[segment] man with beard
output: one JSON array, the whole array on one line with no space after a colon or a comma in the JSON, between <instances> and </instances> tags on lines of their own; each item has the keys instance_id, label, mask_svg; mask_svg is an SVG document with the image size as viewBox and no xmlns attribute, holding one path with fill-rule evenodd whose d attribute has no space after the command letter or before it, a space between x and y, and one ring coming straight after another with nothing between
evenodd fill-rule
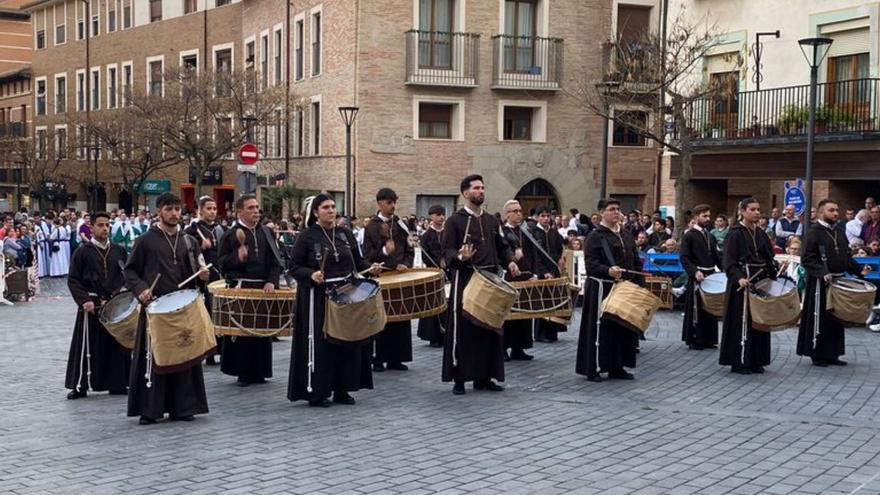
<instances>
[{"instance_id":1,"label":"man with beard","mask_svg":"<svg viewBox=\"0 0 880 495\"><path fill-rule=\"evenodd\" d=\"M213 264L208 280L209 284L220 279L220 272L217 266L218 242L223 234L222 228L216 223L217 207L215 200L209 196L202 196L198 202L198 209L199 219L186 228L185 232L199 243L201 252L207 264ZM211 312L211 295L205 285L203 292L208 311ZM206 364L211 365L217 364L213 355L206 358ZM222 354L222 337L218 342L217 354ZM148 228L148 223L144 227L144 233Z\"/></svg>"},{"instance_id":2,"label":"man with beard","mask_svg":"<svg viewBox=\"0 0 880 495\"><path fill-rule=\"evenodd\" d=\"M466 205L448 219L442 241L443 257L452 272L452 287L448 308L449 314L447 331L445 335L442 374L443 382L454 381L453 393L457 395L465 394L464 382L473 381L475 390L503 391L502 387L492 380L504 381L504 353L503 338L495 331L482 327L462 314L462 294L475 270L480 269L497 273L500 266L506 266L513 277L518 276L520 271L507 244L503 238L497 221L494 216L485 212L482 207L485 200L485 187L481 176L474 174L464 178L459 186Z\"/></svg>"},{"instance_id":3,"label":"man with beard","mask_svg":"<svg viewBox=\"0 0 880 495\"><path fill-rule=\"evenodd\" d=\"M601 216L599 224L586 239L585 260L588 275L584 292L584 308L578 342L576 373L587 376L588 381L602 382L601 372L608 372L608 378L630 380L635 377L623 367L635 368L639 335L611 320L601 320L598 313L605 297L610 293L614 281L622 279L644 286L644 279L640 274L642 266L634 240L627 230L621 226L620 202L615 198L599 200L598 207Z\"/></svg>"},{"instance_id":4,"label":"man with beard","mask_svg":"<svg viewBox=\"0 0 880 495\"><path fill-rule=\"evenodd\" d=\"M553 259L548 258L545 254L536 249L535 260L535 272L538 277L547 279L559 276L561 272L558 265L564 250L564 240L552 226L552 213L549 206L543 205L536 208L537 224L531 230L534 238L545 253ZM539 342L549 343L558 341L558 332L564 332L568 329L564 325L544 319L535 320L536 334L535 339Z\"/></svg>"},{"instance_id":5,"label":"man with beard","mask_svg":"<svg viewBox=\"0 0 880 495\"><path fill-rule=\"evenodd\" d=\"M697 290L700 283L708 276L715 272L720 263L715 237L708 233L712 222L711 209L709 205L701 204L694 207L692 211L693 227L683 234L680 250L681 263L688 277L685 293L685 311L682 332L682 339L690 349L698 350L716 347L718 342L718 325L714 317L705 312Z\"/></svg>"},{"instance_id":6,"label":"man with beard","mask_svg":"<svg viewBox=\"0 0 880 495\"><path fill-rule=\"evenodd\" d=\"M771 342L770 333L756 330L746 309L745 303L750 285L769 277L775 279L777 274L773 248L767 235L756 226L760 215L760 205L755 198L746 198L739 203L740 221L730 228L723 245L723 267L728 279L724 321L723 319L719 364L730 367L732 372L746 375L763 372L771 357Z\"/></svg>"},{"instance_id":7,"label":"man with beard","mask_svg":"<svg viewBox=\"0 0 880 495\"><path fill-rule=\"evenodd\" d=\"M108 241L110 226L108 213L100 212L90 216L92 236L89 242L80 246L73 254L68 279L69 292L79 307L69 353L66 381L66 387L72 391L66 397L71 400L87 396L87 390L100 391L109 390L110 395L125 395L131 360L131 352L118 343L102 325L97 315L97 310L123 288L125 280L121 266L125 263L127 256L123 248Z\"/></svg>"},{"instance_id":8,"label":"man with beard","mask_svg":"<svg viewBox=\"0 0 880 495\"><path fill-rule=\"evenodd\" d=\"M847 272L864 276L870 272L870 266L857 264L853 258L845 235L837 226L839 215L839 207L835 200L823 199L817 204L819 217L817 222L810 227L801 262L806 271L807 278L799 329L796 351L798 355L811 357L814 365L821 367L847 365L839 357L845 353L845 326L828 312L826 305L826 290L836 277L842 277Z\"/></svg>"},{"instance_id":9,"label":"man with beard","mask_svg":"<svg viewBox=\"0 0 880 495\"><path fill-rule=\"evenodd\" d=\"M405 271L412 267L415 252L409 241L409 228L395 213L398 196L391 188L382 188L377 192L376 199L379 210L365 227L363 251L366 261L372 263L382 263L383 268L387 270ZM412 361L412 343L411 320L387 323L383 331L376 336L374 343L373 372L383 372L387 363L388 369L404 371L408 369L404 362Z\"/></svg>"},{"instance_id":10,"label":"man with beard","mask_svg":"<svg viewBox=\"0 0 880 495\"><path fill-rule=\"evenodd\" d=\"M223 236L218 251L217 260L228 287L259 289L267 293L273 293L278 286L283 264L274 234L268 227L260 224L260 206L254 194L244 194L235 201L237 220ZM238 385L244 387L254 384L265 384L267 378L272 377L272 338L266 337L224 336L223 341L221 359L221 371L225 374L237 377Z\"/></svg>"},{"instance_id":11,"label":"man with beard","mask_svg":"<svg viewBox=\"0 0 880 495\"><path fill-rule=\"evenodd\" d=\"M503 227L504 238L514 253L514 259L521 273L519 277L513 277L510 273L506 274L506 279L510 281L517 280L526 280L537 277L536 253L534 245L523 232L526 227L523 223L522 207L517 200L508 200L504 207L506 221ZM510 355L505 354L505 360L519 360L528 361L534 357L523 351L533 347L533 335L536 325L536 319L507 320L503 327L503 337L505 350L510 348ZM552 233L556 233L556 229L550 229Z\"/></svg>"},{"instance_id":12,"label":"man with beard","mask_svg":"<svg viewBox=\"0 0 880 495\"><path fill-rule=\"evenodd\" d=\"M441 239L443 234L446 214L444 207L439 205L433 205L429 209L430 224L421 237L420 243L422 251L422 258L425 266L430 267L445 269L445 264L442 259ZM420 339L427 341L431 347L439 348L443 346L443 315L435 315L435 316L419 319L417 334Z\"/></svg>"},{"instance_id":13,"label":"man with beard","mask_svg":"<svg viewBox=\"0 0 880 495\"><path fill-rule=\"evenodd\" d=\"M183 232L179 225L181 217L181 200L171 193L163 193L156 198L159 221L136 240L125 268L126 287L137 295L138 299L145 305L154 299L178 290L178 285L197 273L200 280L207 281L209 270L199 268L197 261L200 255L197 243ZM197 363L180 371L166 374L157 374L148 369L150 359L147 338L146 311L141 311L136 337L129 383L128 406L128 417L140 416L140 425L153 424L168 412L172 420L193 421L195 414L206 414L208 409L201 363ZM190 281L181 288L195 289L195 281Z\"/></svg>"}]
</instances>

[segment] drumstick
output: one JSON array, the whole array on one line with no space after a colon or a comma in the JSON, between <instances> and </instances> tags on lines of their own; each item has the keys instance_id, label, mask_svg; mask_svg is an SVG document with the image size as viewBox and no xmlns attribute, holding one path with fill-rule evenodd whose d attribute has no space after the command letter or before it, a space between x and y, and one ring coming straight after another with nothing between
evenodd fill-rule
<instances>
[{"instance_id":1,"label":"drumstick","mask_svg":"<svg viewBox=\"0 0 880 495\"><path fill-rule=\"evenodd\" d=\"M196 224L196 230L202 241L206 241L207 240L203 233L202 233L200 228ZM240 239L240 241L243 241L243 239Z\"/></svg>"},{"instance_id":2,"label":"drumstick","mask_svg":"<svg viewBox=\"0 0 880 495\"><path fill-rule=\"evenodd\" d=\"M756 273L749 278L748 281L750 283L759 275L765 270L763 269L759 269ZM738 292L743 290L743 286L738 289Z\"/></svg>"},{"instance_id":3,"label":"drumstick","mask_svg":"<svg viewBox=\"0 0 880 495\"><path fill-rule=\"evenodd\" d=\"M237 231L236 229L236 238L239 242L241 246L245 246L245 234L243 230L242 229L238 229Z\"/></svg>"},{"instance_id":4,"label":"drumstick","mask_svg":"<svg viewBox=\"0 0 880 495\"><path fill-rule=\"evenodd\" d=\"M358 271L358 275L364 275L368 273L373 269L372 266L371 267L366 269L359 272ZM395 270L395 268L391 268L383 266L380 266L380 270L385 271L391 270Z\"/></svg>"},{"instance_id":5,"label":"drumstick","mask_svg":"<svg viewBox=\"0 0 880 495\"><path fill-rule=\"evenodd\" d=\"M211 263L209 264L204 266L200 268L200 270L195 273L177 285L177 288L180 289L198 276L202 269L209 269L214 265Z\"/></svg>"}]
</instances>

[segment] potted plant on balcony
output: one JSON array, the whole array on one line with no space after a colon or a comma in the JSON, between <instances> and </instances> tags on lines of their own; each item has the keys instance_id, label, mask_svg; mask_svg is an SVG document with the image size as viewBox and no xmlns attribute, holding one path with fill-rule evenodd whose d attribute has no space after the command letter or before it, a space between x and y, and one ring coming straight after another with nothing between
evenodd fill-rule
<instances>
[{"instance_id":1,"label":"potted plant on balcony","mask_svg":"<svg viewBox=\"0 0 880 495\"><path fill-rule=\"evenodd\" d=\"M807 108L795 105L789 105L784 108L777 119L776 127L780 130L783 135L802 134L810 116Z\"/></svg>"}]
</instances>

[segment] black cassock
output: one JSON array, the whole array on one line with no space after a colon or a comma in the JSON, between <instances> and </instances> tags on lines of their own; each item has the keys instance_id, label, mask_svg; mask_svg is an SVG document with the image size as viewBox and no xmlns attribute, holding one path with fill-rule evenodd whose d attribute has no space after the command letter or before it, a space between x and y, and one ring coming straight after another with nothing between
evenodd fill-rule
<instances>
[{"instance_id":1,"label":"black cassock","mask_svg":"<svg viewBox=\"0 0 880 495\"><path fill-rule=\"evenodd\" d=\"M408 242L409 233L401 224L400 220L396 215L386 222L376 214L365 227L363 249L363 255L366 261L372 263L382 263L384 267L393 270L399 265L413 267L414 249ZM387 323L383 331L375 337L375 362L380 363L393 363L397 364L412 361L412 325L410 320ZM394 252L389 255L384 252L385 244L389 240L393 240L395 248Z\"/></svg>"},{"instance_id":2,"label":"black cassock","mask_svg":"<svg viewBox=\"0 0 880 495\"><path fill-rule=\"evenodd\" d=\"M536 249L535 256L536 274L543 279L548 273L553 277L558 277L561 272L556 262L561 258L564 248L564 239L554 227L545 232L538 223L530 231L535 239L553 260L550 260ZM547 319L535 319L536 333L535 337L540 340L553 342L558 340L558 332L567 332L567 326Z\"/></svg>"},{"instance_id":3,"label":"black cassock","mask_svg":"<svg viewBox=\"0 0 880 495\"><path fill-rule=\"evenodd\" d=\"M503 336L475 324L462 314L462 294L476 267L497 274L500 265L506 265L514 258L500 231L500 227L495 217L485 212L475 217L463 208L454 213L447 221L442 241L443 257L452 274L452 287L448 303L446 333L444 339L444 348L442 374L442 381L474 381L493 379L504 382L504 349ZM465 240L466 229L469 234L467 242L473 245L474 255L467 261L459 260L458 253Z\"/></svg>"},{"instance_id":4,"label":"black cassock","mask_svg":"<svg viewBox=\"0 0 880 495\"><path fill-rule=\"evenodd\" d=\"M600 224L587 237L585 244L585 260L587 276L584 293L584 299L576 362L576 373L588 376L636 366L636 352L639 336L633 331L613 321L604 319L597 323L601 305L612 289L613 283L608 271L612 265L625 269L640 272L642 268L634 240L628 231L622 227L617 233ZM625 272L622 278L644 287L644 278L640 275ZM603 239L613 259L609 260L603 245Z\"/></svg>"},{"instance_id":5,"label":"black cassock","mask_svg":"<svg viewBox=\"0 0 880 495\"><path fill-rule=\"evenodd\" d=\"M525 272L520 276L515 278L506 273L506 280L527 280L538 273L536 259L537 253L533 243L521 231L526 227L525 223L515 227L507 224L502 227L505 239L511 250L515 253L518 248L522 251L522 258L516 262L521 272ZM533 347L533 334L539 321L535 319L507 320L503 326L504 348L519 351Z\"/></svg>"},{"instance_id":6,"label":"black cassock","mask_svg":"<svg viewBox=\"0 0 880 495\"><path fill-rule=\"evenodd\" d=\"M79 386L82 391L89 389L97 391L110 390L124 392L128 382L131 359L131 351L123 347L107 331L98 319L98 308L123 288L125 280L120 263L125 263L127 255L122 247L109 242L106 250L90 242L80 246L72 256L68 278L68 287L78 309L68 360L66 378L66 388L74 390ZM90 301L95 302L96 312L87 315L82 309L82 305ZM88 338L84 339L85 333L84 324L86 315L88 319ZM87 370L92 372L88 377Z\"/></svg>"},{"instance_id":7,"label":"black cassock","mask_svg":"<svg viewBox=\"0 0 880 495\"><path fill-rule=\"evenodd\" d=\"M853 260L846 236L838 228L826 226L817 222L810 227L806 245L801 258L801 265L805 268L807 278L803 298L803 306L799 328L796 351L798 355L809 356L818 361L834 361L845 354L845 327L840 321L833 318L826 309L826 293L828 285L823 278L829 272L835 276L842 276L847 272L858 274L863 267ZM818 321L814 315L818 303L819 315Z\"/></svg>"},{"instance_id":8,"label":"black cassock","mask_svg":"<svg viewBox=\"0 0 880 495\"><path fill-rule=\"evenodd\" d=\"M420 243L422 248L422 258L424 265L428 267L441 268L436 263L441 263L442 255L441 240L443 229L439 232L430 226L421 237ZM443 315L436 315L429 317L419 319L417 330L417 336L421 339L429 342L433 345L442 345L444 329L442 325Z\"/></svg>"},{"instance_id":9,"label":"black cassock","mask_svg":"<svg viewBox=\"0 0 880 495\"><path fill-rule=\"evenodd\" d=\"M223 228L216 224L210 224L202 220L193 223L185 229L185 232L198 242L206 264L214 264L210 272L209 279L206 283L198 283L202 292L208 312L211 313L212 309L212 297L207 287L212 282L220 280L220 273L217 258L220 240L223 234ZM221 354L223 338L217 337L217 347L215 354ZM207 249L201 246L203 238L210 242L211 247Z\"/></svg>"},{"instance_id":10,"label":"black cassock","mask_svg":"<svg viewBox=\"0 0 880 495\"><path fill-rule=\"evenodd\" d=\"M350 230L341 227L326 231L317 223L299 233L293 246L290 261L290 272L298 284L294 333L287 396L290 401L327 399L333 391L348 392L373 388L371 361L372 342L341 345L326 341L323 331L327 297L326 290L339 283L315 284L310 275L320 269L322 253L327 253L324 271L326 280L342 277L351 277L354 270L361 271L371 267L361 256L356 241ZM309 372L309 336L311 332L314 340L314 372ZM332 239L338 260L328 238ZM312 390L308 390L310 381Z\"/></svg>"},{"instance_id":11,"label":"black cassock","mask_svg":"<svg viewBox=\"0 0 880 495\"><path fill-rule=\"evenodd\" d=\"M690 347L694 349L701 349L718 344L718 323L715 317L703 311L703 304L696 290L697 286L695 276L699 272L706 276L715 273L715 269L721 265L718 254L716 239L705 229L694 227L686 232L682 237L680 249L680 259L688 278L685 293L685 311L682 328L682 339Z\"/></svg>"},{"instance_id":12,"label":"black cassock","mask_svg":"<svg viewBox=\"0 0 880 495\"><path fill-rule=\"evenodd\" d=\"M258 225L254 230L237 223L222 236L216 262L229 287L236 287L262 289L265 283L270 282L278 289L281 270L280 259L274 237L268 229ZM272 376L272 338L266 337L223 336L221 359L221 371L225 374L249 380L261 380ZM246 262L239 261L238 250L241 244L237 237L240 230L244 235L244 243L248 250Z\"/></svg>"},{"instance_id":13,"label":"black cassock","mask_svg":"<svg viewBox=\"0 0 880 495\"><path fill-rule=\"evenodd\" d=\"M776 268L773 249L768 236L760 229L750 230L739 222L730 228L724 243L723 268L728 278L726 294L725 315L723 319L719 358L719 364L752 369L769 364L771 356L771 337L769 332L755 330L752 324L750 315L744 315L744 301L747 296L747 290L739 291L738 281L743 278L749 278L762 270L752 281L753 284L769 277L776 279ZM745 347L741 344L745 333Z\"/></svg>"},{"instance_id":14,"label":"black cassock","mask_svg":"<svg viewBox=\"0 0 880 495\"><path fill-rule=\"evenodd\" d=\"M129 382L128 416L140 416L151 419L161 419L166 412L175 417L207 413L208 409L201 363L177 373L163 374L151 373L149 388L146 373L146 310L141 310ZM199 253L198 242L181 232L178 237L168 236L157 226L153 226L147 232L136 239L125 269L126 287L137 295L150 287L157 275L162 274L152 292L154 299L178 290L177 285L195 273L194 265ZM182 289L197 289L196 283L192 280Z\"/></svg>"}]
</instances>

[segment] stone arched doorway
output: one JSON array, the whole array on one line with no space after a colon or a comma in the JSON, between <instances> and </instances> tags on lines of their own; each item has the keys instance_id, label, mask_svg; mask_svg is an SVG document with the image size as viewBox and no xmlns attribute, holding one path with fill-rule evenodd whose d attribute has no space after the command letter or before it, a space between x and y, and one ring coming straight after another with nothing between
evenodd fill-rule
<instances>
[{"instance_id":1,"label":"stone arched doorway","mask_svg":"<svg viewBox=\"0 0 880 495\"><path fill-rule=\"evenodd\" d=\"M533 208L543 205L547 205L555 211L559 212L559 202L556 190L548 181L540 178L536 178L522 186L514 198L521 203L525 215Z\"/></svg>"}]
</instances>

